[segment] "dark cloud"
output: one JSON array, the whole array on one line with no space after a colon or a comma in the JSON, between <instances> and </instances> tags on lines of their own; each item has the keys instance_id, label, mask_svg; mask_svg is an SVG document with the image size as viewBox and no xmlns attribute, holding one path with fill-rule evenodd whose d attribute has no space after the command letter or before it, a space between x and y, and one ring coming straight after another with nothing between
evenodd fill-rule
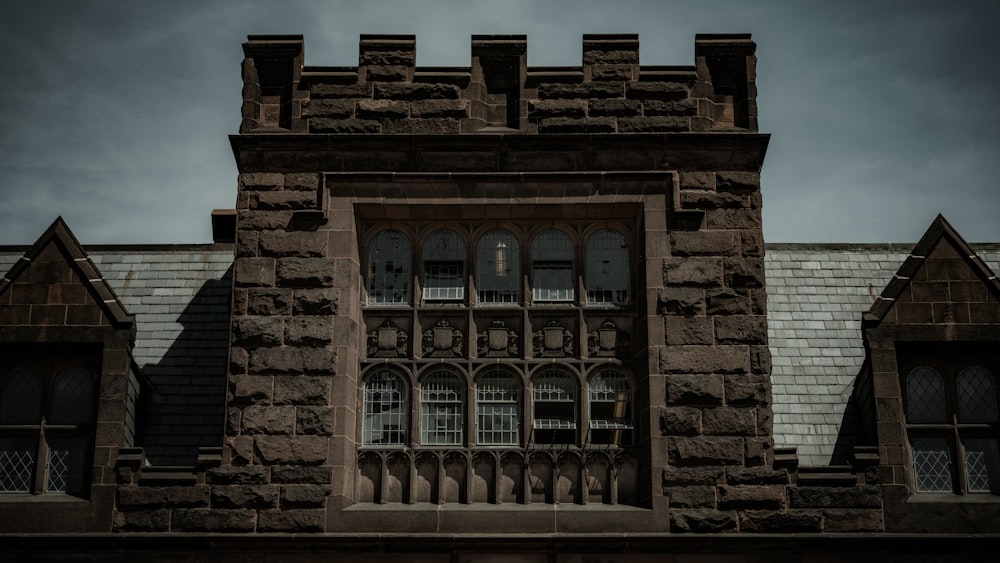
<instances>
[{"instance_id":1,"label":"dark cloud","mask_svg":"<svg viewBox=\"0 0 1000 563\"><path fill-rule=\"evenodd\" d=\"M0 155L0 243L29 243L61 213L84 243L143 242L202 242L210 239L209 210L234 205L236 173L227 138L239 126L241 43L248 33L304 33L309 65L356 65L358 33L415 33L419 65L468 65L471 33L527 33L531 66L579 65L582 33L639 32L643 64L691 64L695 32L751 32L758 43L760 128L773 135L764 171L765 235L771 241L914 241L940 211L970 240L998 240L995 216L1000 199L991 171L1000 151L1000 110L994 100L1000 84L995 69L992 26L1000 14L1000 2L862 2L812 3L723 1L705 2L534 0L321 2L256 0L243 2L18 2L6 7L0 31Z\"/></svg>"}]
</instances>

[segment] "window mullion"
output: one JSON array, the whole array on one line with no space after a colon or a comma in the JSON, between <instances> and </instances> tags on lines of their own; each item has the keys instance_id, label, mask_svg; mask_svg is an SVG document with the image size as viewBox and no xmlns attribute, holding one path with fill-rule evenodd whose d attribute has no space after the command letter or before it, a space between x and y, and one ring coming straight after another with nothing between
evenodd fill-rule
<instances>
[{"instance_id":1,"label":"window mullion","mask_svg":"<svg viewBox=\"0 0 1000 563\"><path fill-rule=\"evenodd\" d=\"M39 428L37 450L35 461L34 473L32 483L32 494L41 494L45 491L47 467L49 461L48 448L45 433L45 418L43 417Z\"/></svg>"}]
</instances>

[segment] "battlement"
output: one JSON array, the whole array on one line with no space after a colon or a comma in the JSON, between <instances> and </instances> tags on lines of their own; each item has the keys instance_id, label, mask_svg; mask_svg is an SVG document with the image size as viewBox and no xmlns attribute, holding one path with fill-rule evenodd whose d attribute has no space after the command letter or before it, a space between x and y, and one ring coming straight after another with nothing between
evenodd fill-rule
<instances>
[{"instance_id":1,"label":"battlement","mask_svg":"<svg viewBox=\"0 0 1000 563\"><path fill-rule=\"evenodd\" d=\"M684 133L714 131L758 131L755 78L755 45L748 34L696 35L694 66L640 66L639 41L637 34L584 34L581 67L528 67L525 35L473 35L471 39L471 63L469 67L417 67L415 35L360 35L358 65L354 67L305 66L302 35L251 35L244 45L242 134L294 133L307 134L459 134L472 133L545 134Z\"/></svg>"}]
</instances>

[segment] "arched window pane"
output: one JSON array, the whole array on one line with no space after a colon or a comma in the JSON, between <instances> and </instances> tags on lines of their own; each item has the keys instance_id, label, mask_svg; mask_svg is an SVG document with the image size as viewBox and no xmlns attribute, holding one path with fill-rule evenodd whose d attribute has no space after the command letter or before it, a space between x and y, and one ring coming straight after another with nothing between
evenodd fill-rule
<instances>
[{"instance_id":1,"label":"arched window pane","mask_svg":"<svg viewBox=\"0 0 1000 563\"><path fill-rule=\"evenodd\" d=\"M438 301L455 301L464 299L464 279L465 247L462 238L456 233L450 230L442 229L433 233L425 240L423 250L424 273L423 284L423 300Z\"/></svg>"},{"instance_id":2,"label":"arched window pane","mask_svg":"<svg viewBox=\"0 0 1000 563\"><path fill-rule=\"evenodd\" d=\"M908 406L907 419L909 423L928 423L947 422L945 395L942 377L935 369L925 366L919 366L910 371L906 379L906 387Z\"/></svg>"},{"instance_id":3,"label":"arched window pane","mask_svg":"<svg viewBox=\"0 0 1000 563\"><path fill-rule=\"evenodd\" d=\"M386 230L378 233L371 241L369 247L369 303L374 304L409 304L411 292L410 286L412 277L411 270L411 245L409 240L403 233L393 230Z\"/></svg>"},{"instance_id":4,"label":"arched window pane","mask_svg":"<svg viewBox=\"0 0 1000 563\"><path fill-rule=\"evenodd\" d=\"M407 388L400 377L388 371L380 371L369 378L365 384L364 395L363 443L367 445L405 445L407 441L409 407Z\"/></svg>"},{"instance_id":5,"label":"arched window pane","mask_svg":"<svg viewBox=\"0 0 1000 563\"><path fill-rule=\"evenodd\" d=\"M485 234L479 241L477 255L477 268L476 281L479 304L501 303L518 303L520 296L519 247L516 238L510 233L504 230L494 230Z\"/></svg>"},{"instance_id":6,"label":"arched window pane","mask_svg":"<svg viewBox=\"0 0 1000 563\"><path fill-rule=\"evenodd\" d=\"M420 426L421 434L421 445L461 445L463 437L463 406L464 386L458 377L450 372L433 372L421 382Z\"/></svg>"},{"instance_id":7,"label":"arched window pane","mask_svg":"<svg viewBox=\"0 0 1000 563\"><path fill-rule=\"evenodd\" d=\"M586 271L587 301L591 304L599 303L622 304L628 302L629 286L629 252L626 238L614 230L604 230L594 234L588 239L586 257L587 264Z\"/></svg>"},{"instance_id":8,"label":"arched window pane","mask_svg":"<svg viewBox=\"0 0 1000 563\"><path fill-rule=\"evenodd\" d=\"M517 445L520 441L519 431L520 409L520 387L513 376L498 371L482 375L477 381L477 444L482 445Z\"/></svg>"},{"instance_id":9,"label":"arched window pane","mask_svg":"<svg viewBox=\"0 0 1000 563\"><path fill-rule=\"evenodd\" d=\"M577 395L575 381L568 375L559 371L547 371L538 376L533 383L533 441L540 444L571 444L576 442L576 399Z\"/></svg>"},{"instance_id":10,"label":"arched window pane","mask_svg":"<svg viewBox=\"0 0 1000 563\"><path fill-rule=\"evenodd\" d=\"M592 443L621 445L631 443L633 426L631 386L625 375L611 370L604 370L591 380L590 389L590 439Z\"/></svg>"},{"instance_id":11,"label":"arched window pane","mask_svg":"<svg viewBox=\"0 0 1000 563\"><path fill-rule=\"evenodd\" d=\"M532 244L531 250L532 266L532 297L535 302L562 302L574 300L573 245L568 235L558 230L547 230L537 236Z\"/></svg>"},{"instance_id":12,"label":"arched window pane","mask_svg":"<svg viewBox=\"0 0 1000 563\"><path fill-rule=\"evenodd\" d=\"M998 421L997 401L992 374L989 370L983 367L975 366L963 369L959 374L957 379L959 420L966 423L989 423Z\"/></svg>"},{"instance_id":13,"label":"arched window pane","mask_svg":"<svg viewBox=\"0 0 1000 563\"><path fill-rule=\"evenodd\" d=\"M90 372L79 368L71 368L59 373L55 380L51 417L50 422L54 424L86 424L90 422L92 406L92 389L93 377Z\"/></svg>"},{"instance_id":14,"label":"arched window pane","mask_svg":"<svg viewBox=\"0 0 1000 563\"><path fill-rule=\"evenodd\" d=\"M7 374L3 382L3 398L0 407L0 424L41 424L41 399L42 393L40 377L35 371L27 368L17 368Z\"/></svg>"}]
</instances>

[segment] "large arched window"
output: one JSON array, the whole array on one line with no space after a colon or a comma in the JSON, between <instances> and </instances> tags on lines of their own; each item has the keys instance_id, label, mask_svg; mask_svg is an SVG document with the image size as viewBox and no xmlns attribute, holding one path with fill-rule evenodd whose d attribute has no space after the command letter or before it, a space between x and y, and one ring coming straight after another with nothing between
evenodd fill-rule
<instances>
[{"instance_id":1,"label":"large arched window","mask_svg":"<svg viewBox=\"0 0 1000 563\"><path fill-rule=\"evenodd\" d=\"M547 370L536 377L533 383L532 401L533 399L532 441L537 444L575 444L577 433L577 385L571 376L559 370Z\"/></svg>"},{"instance_id":2,"label":"large arched window","mask_svg":"<svg viewBox=\"0 0 1000 563\"><path fill-rule=\"evenodd\" d=\"M571 302L574 298L574 273L573 262L574 248L570 237L561 231L551 229L543 232L536 237L531 245L532 277L532 299L536 302Z\"/></svg>"},{"instance_id":3,"label":"large arched window","mask_svg":"<svg viewBox=\"0 0 1000 563\"><path fill-rule=\"evenodd\" d=\"M479 445L518 445L520 441L520 386L512 375L498 370L486 373L477 378L477 407L476 417L477 431L476 440Z\"/></svg>"},{"instance_id":4,"label":"large arched window","mask_svg":"<svg viewBox=\"0 0 1000 563\"><path fill-rule=\"evenodd\" d=\"M602 230L589 237L586 247L586 283L588 304L623 304L629 301L629 251L626 238L615 230Z\"/></svg>"},{"instance_id":5,"label":"large arched window","mask_svg":"<svg viewBox=\"0 0 1000 563\"><path fill-rule=\"evenodd\" d=\"M383 230L373 237L369 245L369 273L368 278L369 304L409 304L411 297L411 245L409 239L401 232L394 230Z\"/></svg>"},{"instance_id":6,"label":"large arched window","mask_svg":"<svg viewBox=\"0 0 1000 563\"><path fill-rule=\"evenodd\" d=\"M423 263L424 267L423 288L423 300L428 301L460 301L464 298L465 276L465 245L461 237L453 231L444 229L433 232L425 241L423 248Z\"/></svg>"},{"instance_id":7,"label":"large arched window","mask_svg":"<svg viewBox=\"0 0 1000 563\"><path fill-rule=\"evenodd\" d=\"M590 407L590 442L597 444L630 445L632 441L633 422L632 397L631 386L627 377L622 373L612 370L602 370L592 378L589 389Z\"/></svg>"},{"instance_id":8,"label":"large arched window","mask_svg":"<svg viewBox=\"0 0 1000 563\"><path fill-rule=\"evenodd\" d=\"M463 441L464 417L464 400L465 386L456 374L446 371L435 371L422 379L420 394L420 432L422 445L446 445L450 446L461 445Z\"/></svg>"},{"instance_id":9,"label":"large arched window","mask_svg":"<svg viewBox=\"0 0 1000 563\"><path fill-rule=\"evenodd\" d=\"M362 426L362 444L367 445L394 446L406 445L408 440L409 396L408 388L400 376L388 370L379 370L367 379L364 386L363 425Z\"/></svg>"},{"instance_id":10,"label":"large arched window","mask_svg":"<svg viewBox=\"0 0 1000 563\"><path fill-rule=\"evenodd\" d=\"M520 291L519 246L516 238L509 231L497 229L486 233L479 241L477 253L477 262L476 283L478 294L479 304L495 304L516 303L520 302Z\"/></svg>"}]
</instances>

